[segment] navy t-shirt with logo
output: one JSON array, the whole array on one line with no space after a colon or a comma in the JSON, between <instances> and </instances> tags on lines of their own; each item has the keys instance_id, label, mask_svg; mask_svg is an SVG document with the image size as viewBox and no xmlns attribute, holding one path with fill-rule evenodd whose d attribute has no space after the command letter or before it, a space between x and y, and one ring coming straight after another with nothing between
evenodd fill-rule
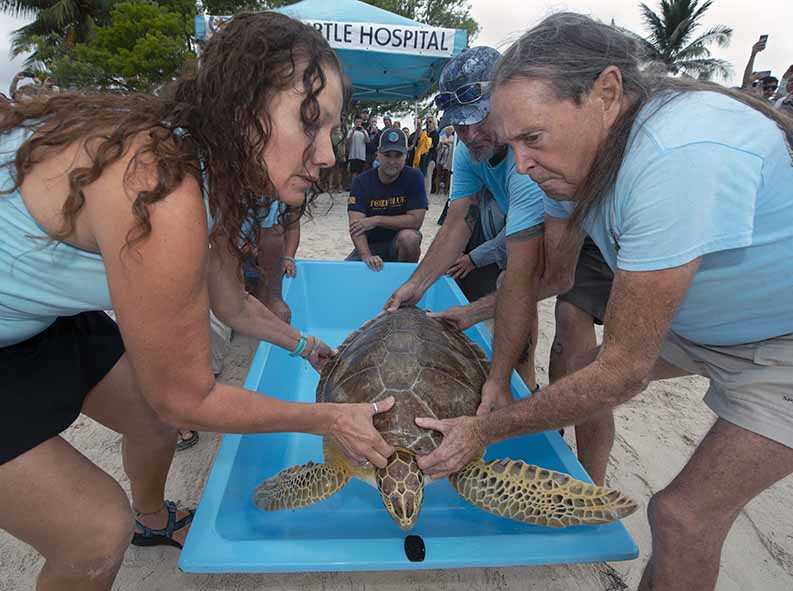
<instances>
[{"instance_id":1,"label":"navy t-shirt with logo","mask_svg":"<svg viewBox=\"0 0 793 591\"><path fill-rule=\"evenodd\" d=\"M412 210L423 209L428 209L428 202L425 190L424 178L421 172L414 168L406 166L394 182L385 185L379 178L377 169L370 170L356 176L353 181L348 204L348 211L359 211L368 217L377 216L392 216L403 215ZM383 242L392 240L398 231L393 229L376 227L366 233L369 242Z\"/></svg>"}]
</instances>

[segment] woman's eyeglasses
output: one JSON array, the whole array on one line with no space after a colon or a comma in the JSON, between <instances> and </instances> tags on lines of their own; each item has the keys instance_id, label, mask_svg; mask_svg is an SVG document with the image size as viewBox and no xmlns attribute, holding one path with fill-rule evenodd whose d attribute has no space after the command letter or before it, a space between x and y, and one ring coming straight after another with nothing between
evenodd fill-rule
<instances>
[{"instance_id":1,"label":"woman's eyeglasses","mask_svg":"<svg viewBox=\"0 0 793 591\"><path fill-rule=\"evenodd\" d=\"M445 110L455 101L460 105L470 104L476 102L485 96L491 84L488 80L487 81L475 82L463 85L451 92L441 92L437 94L434 100L435 106L440 110Z\"/></svg>"}]
</instances>

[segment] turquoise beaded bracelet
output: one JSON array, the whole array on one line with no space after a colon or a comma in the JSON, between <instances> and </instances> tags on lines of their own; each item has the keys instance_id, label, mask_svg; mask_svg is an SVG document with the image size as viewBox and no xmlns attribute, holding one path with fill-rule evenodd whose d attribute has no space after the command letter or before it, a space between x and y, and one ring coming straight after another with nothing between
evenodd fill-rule
<instances>
[{"instance_id":1,"label":"turquoise beaded bracelet","mask_svg":"<svg viewBox=\"0 0 793 591\"><path fill-rule=\"evenodd\" d=\"M301 333L296 346L295 350L289 353L289 356L296 357L301 355L305 349L307 342L307 338Z\"/></svg>"}]
</instances>

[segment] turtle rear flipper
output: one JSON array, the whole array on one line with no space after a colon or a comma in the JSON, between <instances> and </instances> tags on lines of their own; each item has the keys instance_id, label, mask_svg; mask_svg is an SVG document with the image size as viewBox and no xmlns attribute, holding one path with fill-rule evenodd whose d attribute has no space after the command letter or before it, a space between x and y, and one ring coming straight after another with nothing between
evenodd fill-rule
<instances>
[{"instance_id":1,"label":"turtle rear flipper","mask_svg":"<svg viewBox=\"0 0 793 591\"><path fill-rule=\"evenodd\" d=\"M558 528L584 524L603 524L626 517L637 509L637 504L618 491L579 481L566 474L530 465L518 460L503 459L486 463L481 460L472 462L459 472L449 476L450 482L460 495L473 504L491 513L527 523Z\"/></svg>"},{"instance_id":2,"label":"turtle rear flipper","mask_svg":"<svg viewBox=\"0 0 793 591\"><path fill-rule=\"evenodd\" d=\"M293 466L264 481L256 490L254 494L254 501L257 507L267 511L301 508L330 497L341 489L349 480L351 475L344 465L332 464L321 464L310 462L303 465Z\"/></svg>"}]
</instances>

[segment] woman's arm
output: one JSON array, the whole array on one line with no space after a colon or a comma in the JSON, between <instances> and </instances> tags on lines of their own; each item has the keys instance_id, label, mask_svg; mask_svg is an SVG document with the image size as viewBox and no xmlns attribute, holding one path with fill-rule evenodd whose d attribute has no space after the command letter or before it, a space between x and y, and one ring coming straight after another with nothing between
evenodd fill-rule
<instances>
[{"instance_id":1,"label":"woman's arm","mask_svg":"<svg viewBox=\"0 0 793 591\"><path fill-rule=\"evenodd\" d=\"M121 162L108 168L99 180L86 189L86 214L105 262L111 296L128 355L143 394L154 409L163 419L174 425L227 433L293 431L330 435L338 441L351 457L364 458L381 467L391 449L371 425L372 405L303 404L286 402L233 386L215 382L210 362L207 225L201 193L195 179L188 178L168 197L148 207L152 231L144 240L131 245L126 244L128 233L135 223L130 206L137 190L119 191L127 163Z\"/></svg>"},{"instance_id":2,"label":"woman's arm","mask_svg":"<svg viewBox=\"0 0 793 591\"><path fill-rule=\"evenodd\" d=\"M300 337L299 332L274 314L255 298L246 293L238 272L238 263L229 251L222 236L211 243L208 258L207 282L209 299L213 311L220 320L235 331L257 339L266 341L291 351L295 349Z\"/></svg>"}]
</instances>

